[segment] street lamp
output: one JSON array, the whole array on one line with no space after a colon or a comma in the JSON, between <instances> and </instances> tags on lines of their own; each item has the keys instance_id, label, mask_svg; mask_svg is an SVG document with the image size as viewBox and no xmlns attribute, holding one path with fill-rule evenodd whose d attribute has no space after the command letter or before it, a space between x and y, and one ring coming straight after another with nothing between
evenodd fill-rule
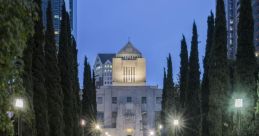
<instances>
[{"instance_id":1,"label":"street lamp","mask_svg":"<svg viewBox=\"0 0 259 136\"><path fill-rule=\"evenodd\" d=\"M179 120L178 119L174 119L173 122L174 127L175 126L179 126Z\"/></svg>"},{"instance_id":2,"label":"street lamp","mask_svg":"<svg viewBox=\"0 0 259 136\"><path fill-rule=\"evenodd\" d=\"M177 130L180 125L179 120L178 119L174 119L173 122L174 130L175 136L177 136Z\"/></svg>"},{"instance_id":3,"label":"street lamp","mask_svg":"<svg viewBox=\"0 0 259 136\"><path fill-rule=\"evenodd\" d=\"M96 130L101 130L101 128L99 124L96 124L95 127Z\"/></svg>"},{"instance_id":4,"label":"street lamp","mask_svg":"<svg viewBox=\"0 0 259 136\"><path fill-rule=\"evenodd\" d=\"M163 129L163 125L160 124L159 127L160 130Z\"/></svg>"},{"instance_id":5,"label":"street lamp","mask_svg":"<svg viewBox=\"0 0 259 136\"><path fill-rule=\"evenodd\" d=\"M235 108L237 109L237 113L238 125L237 132L238 136L240 136L241 123L240 114L241 111L240 111L243 106L243 99L242 98L239 98L235 99Z\"/></svg>"},{"instance_id":6,"label":"street lamp","mask_svg":"<svg viewBox=\"0 0 259 136\"><path fill-rule=\"evenodd\" d=\"M15 100L15 107L18 109L22 110L24 107L24 103L23 99L19 98L18 98L16 99ZM22 136L22 130L21 117L20 113L18 113L18 136Z\"/></svg>"},{"instance_id":7,"label":"street lamp","mask_svg":"<svg viewBox=\"0 0 259 136\"><path fill-rule=\"evenodd\" d=\"M81 119L80 124L82 128L83 132L82 131L83 135L84 136L84 128L86 124L86 123L85 119Z\"/></svg>"}]
</instances>

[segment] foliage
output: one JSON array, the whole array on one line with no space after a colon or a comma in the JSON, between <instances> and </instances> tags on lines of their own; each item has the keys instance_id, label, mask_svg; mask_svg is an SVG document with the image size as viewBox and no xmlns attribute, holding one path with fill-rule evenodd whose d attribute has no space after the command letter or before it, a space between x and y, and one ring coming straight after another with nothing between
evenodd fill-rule
<instances>
[{"instance_id":1,"label":"foliage","mask_svg":"<svg viewBox=\"0 0 259 136\"><path fill-rule=\"evenodd\" d=\"M11 0L13 1L5 0L0 0L0 60L0 108L1 106L0 113L0 135L13 135L13 127L12 123L10 119L7 115L7 111L13 111L12 102L14 97L21 96L25 97L25 92L22 86L21 71L22 73L22 62L20 59L22 56L23 51L26 46L27 39L33 32L33 23L32 16L34 9L34 7L31 0L25 0L21 2L20 0ZM12 85L12 87L9 86Z\"/></svg>"},{"instance_id":2,"label":"foliage","mask_svg":"<svg viewBox=\"0 0 259 136\"><path fill-rule=\"evenodd\" d=\"M209 81L208 77L209 65L208 66L210 59L210 53L211 47L213 43L214 24L214 16L212 12L211 11L211 15L208 18L207 22L208 26L207 35L207 39L205 55L203 62L204 71L201 88L201 108L202 114L201 112L202 118L202 125L201 127L202 131L202 135L205 136L209 135L208 124L207 118L208 114L209 105Z\"/></svg>"},{"instance_id":3,"label":"foliage","mask_svg":"<svg viewBox=\"0 0 259 136\"><path fill-rule=\"evenodd\" d=\"M180 96L181 108L184 108L186 100L188 99L186 99L186 95L188 88L188 55L187 44L185 38L185 37L184 35L181 41L181 51L180 56L181 60L180 65Z\"/></svg>"},{"instance_id":4,"label":"foliage","mask_svg":"<svg viewBox=\"0 0 259 136\"><path fill-rule=\"evenodd\" d=\"M63 94L62 89L60 83L61 83L59 67L58 68L57 55L57 51L55 43L55 38L53 24L53 17L51 7L51 1L48 1L47 13L47 25L45 35L45 49L44 47L46 64L45 69L46 70L45 75L46 78L45 85L47 93L48 113L49 131L49 135L52 136L64 136L64 132L63 111Z\"/></svg>"},{"instance_id":5,"label":"foliage","mask_svg":"<svg viewBox=\"0 0 259 136\"><path fill-rule=\"evenodd\" d=\"M216 9L216 13L214 33L214 37L212 46L210 52L210 60L208 65L209 92L210 90L209 97L209 107L208 111L209 135L216 136L229 135L229 130L231 130L231 124L229 114L229 99L230 97L229 76L227 56L227 40L226 21L224 1L222 0L217 0Z\"/></svg>"},{"instance_id":6,"label":"foliage","mask_svg":"<svg viewBox=\"0 0 259 136\"><path fill-rule=\"evenodd\" d=\"M199 60L198 49L198 37L196 24L194 22L193 27L193 33L191 45L191 49L189 61L189 67L188 84L187 99L186 104L186 108L188 112L188 122L187 127L190 128L191 128L191 130L187 130L186 135L192 136L196 136L199 135L200 119L200 102L199 98L200 82Z\"/></svg>"},{"instance_id":7,"label":"foliage","mask_svg":"<svg viewBox=\"0 0 259 136\"><path fill-rule=\"evenodd\" d=\"M256 129L255 126L254 118L255 112L254 108L256 103L256 78L255 80L256 74L256 69L257 65L256 62L256 58L254 52L255 51L253 42L254 26L251 2L251 0L241 0L240 3L240 11L238 27L238 43L236 59L236 80L234 93L233 95L234 99L241 98L244 100L244 107L242 108L242 112L240 116L242 116L241 120L242 126L240 134L244 136L250 136L254 135Z\"/></svg>"}]
</instances>

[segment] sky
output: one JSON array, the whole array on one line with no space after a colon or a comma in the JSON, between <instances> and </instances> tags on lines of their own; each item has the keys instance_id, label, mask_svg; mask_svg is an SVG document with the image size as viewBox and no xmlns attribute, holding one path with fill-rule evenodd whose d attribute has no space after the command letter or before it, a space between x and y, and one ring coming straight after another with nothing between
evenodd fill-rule
<instances>
[{"instance_id":1,"label":"sky","mask_svg":"<svg viewBox=\"0 0 259 136\"><path fill-rule=\"evenodd\" d=\"M171 53L173 62L173 77L175 82L178 82L178 76L180 64L180 43L183 33L186 37L189 53L192 33L192 26L194 21L196 22L199 36L198 39L200 41L199 46L199 51L200 71L203 72L202 63L204 55L206 42L207 28L207 18L211 11L215 11L215 0L78 0L77 13L77 35L78 53L79 73L79 77L81 85L83 80L83 67L84 57L87 56L92 67L98 53L116 53L130 40L136 48L138 48L146 59L147 65L147 85L157 85L161 88L162 87L163 73L163 68L166 67L166 58L170 52Z\"/></svg>"}]
</instances>

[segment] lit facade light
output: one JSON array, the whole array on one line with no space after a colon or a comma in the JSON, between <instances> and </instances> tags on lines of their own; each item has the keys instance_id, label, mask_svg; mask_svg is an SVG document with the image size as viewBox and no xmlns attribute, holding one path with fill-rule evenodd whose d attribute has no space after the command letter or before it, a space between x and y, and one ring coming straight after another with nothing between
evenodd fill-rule
<instances>
[{"instance_id":1,"label":"lit facade light","mask_svg":"<svg viewBox=\"0 0 259 136\"><path fill-rule=\"evenodd\" d=\"M15 102L15 107L19 108L23 108L24 106L24 104L23 99L16 99Z\"/></svg>"},{"instance_id":2,"label":"lit facade light","mask_svg":"<svg viewBox=\"0 0 259 136\"><path fill-rule=\"evenodd\" d=\"M85 126L86 125L86 121L83 119L81 119L81 124L80 122L81 126Z\"/></svg>"},{"instance_id":3,"label":"lit facade light","mask_svg":"<svg viewBox=\"0 0 259 136\"><path fill-rule=\"evenodd\" d=\"M149 132L150 136L154 136L155 132L154 134L154 131L151 131Z\"/></svg>"},{"instance_id":4,"label":"lit facade light","mask_svg":"<svg viewBox=\"0 0 259 136\"><path fill-rule=\"evenodd\" d=\"M243 106L243 99L239 98L237 99L235 99L235 107L238 108L242 108Z\"/></svg>"},{"instance_id":5,"label":"lit facade light","mask_svg":"<svg viewBox=\"0 0 259 136\"><path fill-rule=\"evenodd\" d=\"M179 120L175 119L174 121L173 119L173 124L174 126L178 126L179 124Z\"/></svg>"}]
</instances>

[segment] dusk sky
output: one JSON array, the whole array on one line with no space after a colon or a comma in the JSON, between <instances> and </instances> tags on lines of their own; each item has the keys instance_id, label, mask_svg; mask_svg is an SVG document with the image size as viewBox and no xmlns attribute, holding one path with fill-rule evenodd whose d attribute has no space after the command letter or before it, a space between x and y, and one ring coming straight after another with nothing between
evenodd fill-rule
<instances>
[{"instance_id":1,"label":"dusk sky","mask_svg":"<svg viewBox=\"0 0 259 136\"><path fill-rule=\"evenodd\" d=\"M207 27L207 18L211 10L214 11L215 7L215 0L78 0L77 33L79 72L80 82L82 85L84 56L87 56L92 66L93 66L97 53L117 53L128 41L128 36L135 47L138 48L146 59L147 65L147 85L158 85L162 88L163 69L166 65L166 58L171 52L173 61L174 81L178 83L178 78L180 59L180 42L183 33L185 35L188 43L188 50L190 53L190 42L192 34L192 27L194 20L196 21L199 37L199 51L201 68L201 72L203 71L202 64L205 50Z\"/></svg>"}]
</instances>

